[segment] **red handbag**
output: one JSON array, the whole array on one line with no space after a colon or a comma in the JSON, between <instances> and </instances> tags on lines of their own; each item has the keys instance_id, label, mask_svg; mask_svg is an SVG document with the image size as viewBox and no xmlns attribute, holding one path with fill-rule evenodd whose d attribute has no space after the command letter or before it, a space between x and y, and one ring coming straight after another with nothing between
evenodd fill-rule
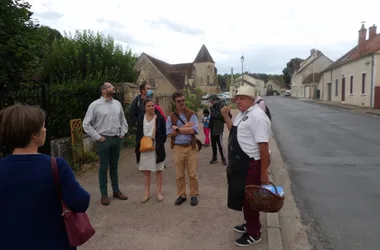
<instances>
[{"instance_id":1,"label":"red handbag","mask_svg":"<svg viewBox=\"0 0 380 250\"><path fill-rule=\"evenodd\" d=\"M76 247L80 246L90 239L95 233L95 231L90 222L88 217L86 213L76 213L70 210L66 205L62 199L61 188L58 171L57 164L55 157L51 157L51 167L53 174L54 181L59 199L60 199L62 208L62 212L61 216L63 217L64 223L65 228L67 233L69 243L71 247Z\"/></svg>"}]
</instances>

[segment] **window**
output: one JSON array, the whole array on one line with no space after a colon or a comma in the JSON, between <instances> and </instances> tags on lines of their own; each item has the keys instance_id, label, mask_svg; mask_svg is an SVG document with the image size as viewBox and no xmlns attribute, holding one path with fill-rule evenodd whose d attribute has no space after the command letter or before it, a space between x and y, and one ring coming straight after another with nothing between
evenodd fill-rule
<instances>
[{"instance_id":1,"label":"window","mask_svg":"<svg viewBox=\"0 0 380 250\"><path fill-rule=\"evenodd\" d=\"M149 83L153 89L154 87L155 89L155 79L151 79L150 78Z\"/></svg>"},{"instance_id":2,"label":"window","mask_svg":"<svg viewBox=\"0 0 380 250\"><path fill-rule=\"evenodd\" d=\"M366 77L366 73L362 73L362 94L365 94L365 85Z\"/></svg>"},{"instance_id":3,"label":"window","mask_svg":"<svg viewBox=\"0 0 380 250\"><path fill-rule=\"evenodd\" d=\"M210 76L207 76L207 85L211 84L210 83Z\"/></svg>"},{"instance_id":4,"label":"window","mask_svg":"<svg viewBox=\"0 0 380 250\"><path fill-rule=\"evenodd\" d=\"M354 77L352 74L350 77L350 94L353 94L353 81Z\"/></svg>"},{"instance_id":5,"label":"window","mask_svg":"<svg viewBox=\"0 0 380 250\"><path fill-rule=\"evenodd\" d=\"M338 79L336 79L335 84L335 96L338 96Z\"/></svg>"}]
</instances>

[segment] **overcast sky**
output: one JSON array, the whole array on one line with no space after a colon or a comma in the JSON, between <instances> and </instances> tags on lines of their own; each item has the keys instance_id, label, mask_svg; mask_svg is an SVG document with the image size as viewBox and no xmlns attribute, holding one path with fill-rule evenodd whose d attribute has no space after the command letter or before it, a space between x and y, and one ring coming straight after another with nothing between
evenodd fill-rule
<instances>
[{"instance_id":1,"label":"overcast sky","mask_svg":"<svg viewBox=\"0 0 380 250\"><path fill-rule=\"evenodd\" d=\"M229 73L233 67L235 72L241 72L241 54L245 57L244 70L253 73L267 73L280 74L288 61L294 57L306 58L314 46L334 61L356 45L361 22L366 21L366 28L375 24L380 27L380 1L358 1L322 0L318 1L298 0L269 0L261 1L243 0L225 1L195 0L189 1L159 0L136 0L132 1L118 0L97 1L93 0L29 0L35 18L39 20L40 24L47 25L62 32L89 29L112 35L116 40L139 54L145 52L169 63L179 63L192 62L204 42L213 58L219 73Z\"/></svg>"}]
</instances>

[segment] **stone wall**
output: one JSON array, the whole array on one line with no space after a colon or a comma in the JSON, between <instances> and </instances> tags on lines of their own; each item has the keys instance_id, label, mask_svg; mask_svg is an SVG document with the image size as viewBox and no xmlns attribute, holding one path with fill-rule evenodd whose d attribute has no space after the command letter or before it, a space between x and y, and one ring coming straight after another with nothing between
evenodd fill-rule
<instances>
[{"instance_id":1,"label":"stone wall","mask_svg":"<svg viewBox=\"0 0 380 250\"><path fill-rule=\"evenodd\" d=\"M162 109L166 115L169 115L172 111L172 102L171 95L161 95L156 97L155 98L157 103Z\"/></svg>"}]
</instances>

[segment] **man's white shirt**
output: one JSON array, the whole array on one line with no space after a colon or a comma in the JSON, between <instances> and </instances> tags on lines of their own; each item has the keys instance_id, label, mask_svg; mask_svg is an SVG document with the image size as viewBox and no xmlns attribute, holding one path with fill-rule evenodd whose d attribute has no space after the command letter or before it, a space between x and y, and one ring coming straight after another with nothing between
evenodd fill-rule
<instances>
[{"instance_id":1,"label":"man's white shirt","mask_svg":"<svg viewBox=\"0 0 380 250\"><path fill-rule=\"evenodd\" d=\"M250 158L254 158L256 160L260 160L260 154L259 147L258 143L263 142L269 142L271 131L271 122L266 114L258 105L254 105L244 112L241 112L235 117L233 125L237 126L237 137L239 144L242 149Z\"/></svg>"}]
</instances>

